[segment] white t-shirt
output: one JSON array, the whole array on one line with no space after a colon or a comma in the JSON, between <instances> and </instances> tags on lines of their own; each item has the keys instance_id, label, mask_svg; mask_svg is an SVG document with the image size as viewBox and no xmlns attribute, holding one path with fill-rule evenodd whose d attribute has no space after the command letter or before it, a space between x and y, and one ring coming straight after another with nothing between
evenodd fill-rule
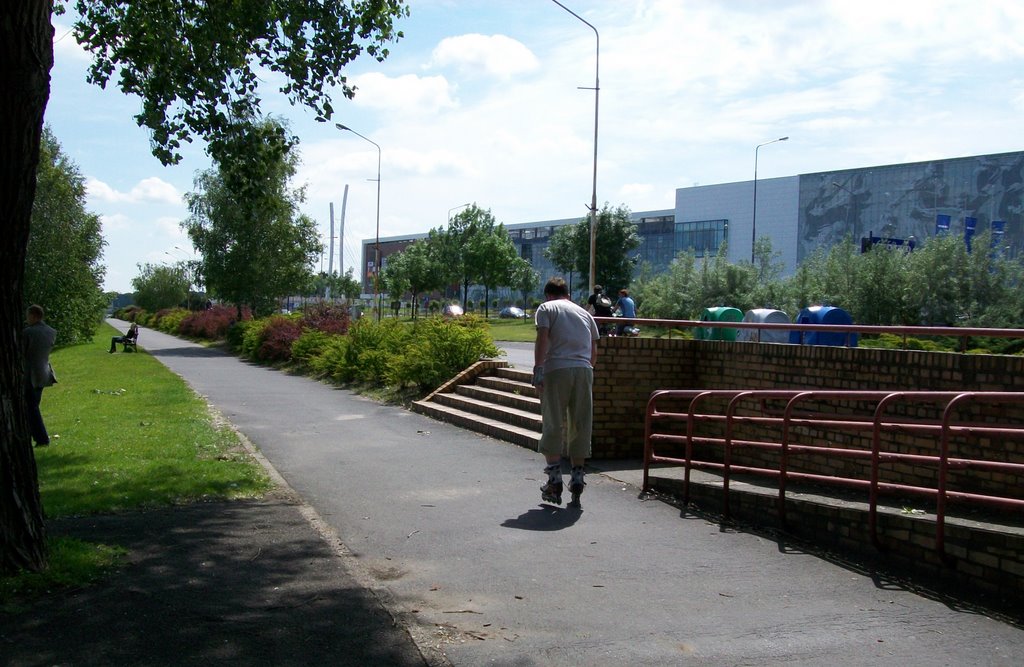
<instances>
[{"instance_id":1,"label":"white t-shirt","mask_svg":"<svg viewBox=\"0 0 1024 667\"><path fill-rule=\"evenodd\" d=\"M544 361L545 373L562 368L581 367L590 367L591 350L592 342L598 340L600 336L597 324L589 312L568 299L556 299L540 304L535 313L535 322L538 329L544 328L549 330L547 355Z\"/></svg>"}]
</instances>

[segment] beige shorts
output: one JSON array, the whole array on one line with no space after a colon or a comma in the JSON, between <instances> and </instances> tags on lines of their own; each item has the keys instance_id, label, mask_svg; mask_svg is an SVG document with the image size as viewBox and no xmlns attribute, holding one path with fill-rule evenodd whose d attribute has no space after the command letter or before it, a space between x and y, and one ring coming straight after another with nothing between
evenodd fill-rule
<instances>
[{"instance_id":1,"label":"beige shorts","mask_svg":"<svg viewBox=\"0 0 1024 667\"><path fill-rule=\"evenodd\" d=\"M541 399L543 431L538 450L546 456L566 455L573 459L590 458L593 415L593 399L592 395L593 369L589 367L573 367L555 370L545 373L543 391Z\"/></svg>"}]
</instances>

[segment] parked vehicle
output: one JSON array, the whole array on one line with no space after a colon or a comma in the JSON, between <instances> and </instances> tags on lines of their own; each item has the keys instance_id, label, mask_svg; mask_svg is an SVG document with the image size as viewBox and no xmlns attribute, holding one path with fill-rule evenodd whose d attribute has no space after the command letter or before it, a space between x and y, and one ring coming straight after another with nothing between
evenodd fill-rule
<instances>
[{"instance_id":1,"label":"parked vehicle","mask_svg":"<svg viewBox=\"0 0 1024 667\"><path fill-rule=\"evenodd\" d=\"M499 318L512 319L523 319L527 317L526 312L521 308L513 306L507 306L499 311Z\"/></svg>"}]
</instances>

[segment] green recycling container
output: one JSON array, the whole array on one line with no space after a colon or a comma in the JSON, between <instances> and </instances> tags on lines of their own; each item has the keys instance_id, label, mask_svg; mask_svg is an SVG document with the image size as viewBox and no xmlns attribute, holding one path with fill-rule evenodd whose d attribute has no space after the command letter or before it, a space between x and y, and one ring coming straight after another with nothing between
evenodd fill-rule
<instances>
[{"instance_id":1,"label":"green recycling container","mask_svg":"<svg viewBox=\"0 0 1024 667\"><path fill-rule=\"evenodd\" d=\"M701 321L727 322L742 322L743 314L738 308L724 306L704 309L701 316ZM699 340L713 340L736 341L738 329L721 327L698 327L695 332L695 338Z\"/></svg>"}]
</instances>

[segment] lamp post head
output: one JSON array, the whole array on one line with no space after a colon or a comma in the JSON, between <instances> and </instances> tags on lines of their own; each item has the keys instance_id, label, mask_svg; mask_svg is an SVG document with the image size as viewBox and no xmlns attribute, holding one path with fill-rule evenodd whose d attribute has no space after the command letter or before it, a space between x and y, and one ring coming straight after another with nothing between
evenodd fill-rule
<instances>
[{"instance_id":1,"label":"lamp post head","mask_svg":"<svg viewBox=\"0 0 1024 667\"><path fill-rule=\"evenodd\" d=\"M776 141L786 141L790 138L787 136L785 136L780 138Z\"/></svg>"},{"instance_id":2,"label":"lamp post head","mask_svg":"<svg viewBox=\"0 0 1024 667\"><path fill-rule=\"evenodd\" d=\"M340 123L335 123L336 128L340 130L350 131L352 130L348 127Z\"/></svg>"}]
</instances>

